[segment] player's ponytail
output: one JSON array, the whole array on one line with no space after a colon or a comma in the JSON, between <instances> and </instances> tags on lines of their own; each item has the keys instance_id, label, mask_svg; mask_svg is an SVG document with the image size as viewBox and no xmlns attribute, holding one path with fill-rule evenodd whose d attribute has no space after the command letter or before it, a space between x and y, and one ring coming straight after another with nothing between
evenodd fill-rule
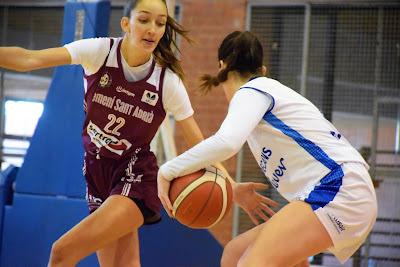
<instances>
[{"instance_id":1,"label":"player's ponytail","mask_svg":"<svg viewBox=\"0 0 400 267\"><path fill-rule=\"evenodd\" d=\"M184 78L184 72L179 60L178 59L175 52L181 53L176 42L177 35L180 35L190 43L193 41L188 37L188 31L183 28L179 23L174 20L171 16L167 15L167 18L165 32L153 53L156 59L159 64L170 69L175 73L183 80ZM141 0L129 0L125 6L123 16L130 17L131 12L137 5ZM166 0L161 0L166 6L167 8Z\"/></svg>"},{"instance_id":2,"label":"player's ponytail","mask_svg":"<svg viewBox=\"0 0 400 267\"><path fill-rule=\"evenodd\" d=\"M222 42L218 50L218 60L224 62L225 67L220 70L217 76L205 75L201 76L201 80L200 91L204 94L208 93L212 88L218 86L221 82L225 82L227 80L229 71L236 71L242 75L262 75L263 55L263 48L257 37L250 32L246 31L242 32L238 31L234 31L226 36Z\"/></svg>"}]
</instances>

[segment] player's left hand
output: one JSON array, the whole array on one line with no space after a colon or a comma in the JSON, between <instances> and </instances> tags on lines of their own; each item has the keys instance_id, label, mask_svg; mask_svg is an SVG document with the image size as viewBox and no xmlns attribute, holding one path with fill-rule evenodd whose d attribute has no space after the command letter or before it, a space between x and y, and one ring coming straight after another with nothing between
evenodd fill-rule
<instances>
[{"instance_id":1,"label":"player's left hand","mask_svg":"<svg viewBox=\"0 0 400 267\"><path fill-rule=\"evenodd\" d=\"M250 183L237 183L233 185L233 201L246 212L254 224L258 225L259 221L256 216L260 217L262 220L266 221L270 218L267 215L271 216L276 213L269 206L276 207L280 205L278 203L258 193L256 190L263 190L268 188L268 185L261 183L248 182Z\"/></svg>"},{"instance_id":2,"label":"player's left hand","mask_svg":"<svg viewBox=\"0 0 400 267\"><path fill-rule=\"evenodd\" d=\"M169 198L170 181L166 180L160 173L158 173L157 182L158 192L158 196L164 208L170 217L172 218L173 216L172 212L173 210L171 202Z\"/></svg>"}]
</instances>

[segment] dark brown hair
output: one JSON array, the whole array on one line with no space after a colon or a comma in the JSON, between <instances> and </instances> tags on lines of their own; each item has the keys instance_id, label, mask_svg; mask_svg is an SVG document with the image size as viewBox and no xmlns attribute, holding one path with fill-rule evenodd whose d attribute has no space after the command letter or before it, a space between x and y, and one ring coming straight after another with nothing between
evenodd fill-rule
<instances>
[{"instance_id":1,"label":"dark brown hair","mask_svg":"<svg viewBox=\"0 0 400 267\"><path fill-rule=\"evenodd\" d=\"M243 75L247 75L252 74L257 75L261 75L263 62L263 49L261 44L255 35L248 31L234 31L226 36L222 42L218 50L218 61L222 60L226 64L226 68L222 69L216 76L205 74L200 78L202 82L199 90L204 94L208 93L212 88L227 80L228 73L231 71L236 71Z\"/></svg>"},{"instance_id":2,"label":"dark brown hair","mask_svg":"<svg viewBox=\"0 0 400 267\"><path fill-rule=\"evenodd\" d=\"M184 38L190 43L193 41L188 37L188 31L186 30L177 22L170 16L167 14L166 28L164 34L153 53L158 63L164 67L168 67L170 69L175 73L183 80L184 78L184 72L180 63L174 51L178 51L180 54L180 50L178 47L176 42L177 34L181 35ZM135 9L139 2L144 0L129 0L124 9L123 16L130 18L132 9ZM164 3L167 8L166 0L159 0Z\"/></svg>"}]
</instances>

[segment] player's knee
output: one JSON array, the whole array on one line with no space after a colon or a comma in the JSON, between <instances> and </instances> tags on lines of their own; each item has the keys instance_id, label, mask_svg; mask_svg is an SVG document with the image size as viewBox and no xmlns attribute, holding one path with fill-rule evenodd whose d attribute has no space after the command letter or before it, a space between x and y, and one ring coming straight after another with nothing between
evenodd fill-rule
<instances>
[{"instance_id":1,"label":"player's knee","mask_svg":"<svg viewBox=\"0 0 400 267\"><path fill-rule=\"evenodd\" d=\"M66 246L62 244L64 243L59 239L53 243L51 250L50 259L50 265L48 265L52 267L61 266L67 266L68 263L69 265L68 251L67 253Z\"/></svg>"},{"instance_id":2,"label":"player's knee","mask_svg":"<svg viewBox=\"0 0 400 267\"><path fill-rule=\"evenodd\" d=\"M240 255L236 255L237 253L235 249L234 243L235 242L231 241L225 245L221 259L221 267L236 267L237 261L240 257Z\"/></svg>"},{"instance_id":3,"label":"player's knee","mask_svg":"<svg viewBox=\"0 0 400 267\"><path fill-rule=\"evenodd\" d=\"M51 250L50 259L50 266L56 266L60 265L64 260L65 262L65 254L62 247L61 243L57 240L57 241L53 243Z\"/></svg>"}]
</instances>

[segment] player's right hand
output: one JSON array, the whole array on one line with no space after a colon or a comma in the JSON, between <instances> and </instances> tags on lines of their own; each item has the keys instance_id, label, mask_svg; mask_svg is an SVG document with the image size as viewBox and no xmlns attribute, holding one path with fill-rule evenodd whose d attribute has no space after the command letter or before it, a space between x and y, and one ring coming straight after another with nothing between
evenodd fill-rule
<instances>
[{"instance_id":1,"label":"player's right hand","mask_svg":"<svg viewBox=\"0 0 400 267\"><path fill-rule=\"evenodd\" d=\"M170 217L172 218L173 216L172 211L173 213L173 210L171 202L169 198L169 192L170 184L171 182L165 179L160 173L158 173L157 182L158 192L158 196L164 208L169 216Z\"/></svg>"}]
</instances>

